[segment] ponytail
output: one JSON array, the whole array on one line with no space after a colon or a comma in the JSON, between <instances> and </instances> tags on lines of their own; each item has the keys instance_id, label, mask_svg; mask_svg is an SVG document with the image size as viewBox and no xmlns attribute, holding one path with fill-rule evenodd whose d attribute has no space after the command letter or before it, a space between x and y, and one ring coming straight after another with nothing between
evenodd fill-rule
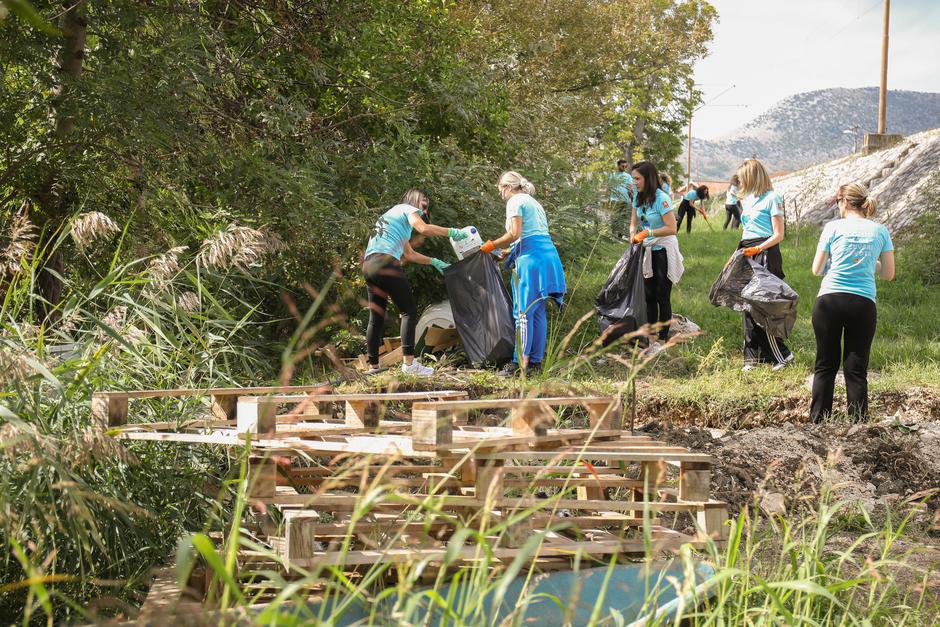
<instances>
[{"instance_id":1,"label":"ponytail","mask_svg":"<svg viewBox=\"0 0 940 627\"><path fill-rule=\"evenodd\" d=\"M864 185L859 183L852 183L843 185L839 187L838 194L845 199L848 205L855 211L859 212L866 218L870 218L874 215L877 205L876 201L870 197L868 188Z\"/></svg>"},{"instance_id":2,"label":"ponytail","mask_svg":"<svg viewBox=\"0 0 940 627\"><path fill-rule=\"evenodd\" d=\"M500 177L498 183L498 187L508 186L511 190L525 193L531 195L535 193L535 186L518 172L512 171L506 171Z\"/></svg>"}]
</instances>

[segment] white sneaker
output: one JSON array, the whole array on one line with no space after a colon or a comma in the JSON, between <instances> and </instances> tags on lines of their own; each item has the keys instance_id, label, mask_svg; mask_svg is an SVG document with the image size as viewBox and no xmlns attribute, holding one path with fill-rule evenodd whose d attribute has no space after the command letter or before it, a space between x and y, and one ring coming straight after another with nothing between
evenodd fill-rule
<instances>
[{"instance_id":1,"label":"white sneaker","mask_svg":"<svg viewBox=\"0 0 940 627\"><path fill-rule=\"evenodd\" d=\"M794 355L791 353L784 361L774 364L772 368L773 371L778 371L784 369L789 363L793 361Z\"/></svg>"},{"instance_id":2,"label":"white sneaker","mask_svg":"<svg viewBox=\"0 0 940 627\"><path fill-rule=\"evenodd\" d=\"M434 374L434 369L430 367L422 365L416 358L411 364L407 364L403 363L401 369L404 374L415 376L430 376Z\"/></svg>"},{"instance_id":3,"label":"white sneaker","mask_svg":"<svg viewBox=\"0 0 940 627\"><path fill-rule=\"evenodd\" d=\"M742 372L746 372L754 370L756 368L756 364L752 363L745 363L745 364L742 368Z\"/></svg>"},{"instance_id":4,"label":"white sneaker","mask_svg":"<svg viewBox=\"0 0 940 627\"><path fill-rule=\"evenodd\" d=\"M664 346L658 341L656 341L648 347L647 351L648 355L653 356L664 350Z\"/></svg>"}]
</instances>

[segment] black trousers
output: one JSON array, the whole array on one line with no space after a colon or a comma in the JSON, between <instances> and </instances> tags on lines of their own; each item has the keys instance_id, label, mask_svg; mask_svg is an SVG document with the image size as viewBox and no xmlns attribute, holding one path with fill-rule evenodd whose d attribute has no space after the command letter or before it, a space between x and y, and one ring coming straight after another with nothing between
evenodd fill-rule
<instances>
[{"instance_id":1,"label":"black trousers","mask_svg":"<svg viewBox=\"0 0 940 627\"><path fill-rule=\"evenodd\" d=\"M680 204L678 211L677 226L677 232L681 227L684 217L687 217L687 233L690 233L692 228L692 221L696 212L695 208L691 205L690 201L683 199Z\"/></svg>"},{"instance_id":2,"label":"black trousers","mask_svg":"<svg viewBox=\"0 0 940 627\"><path fill-rule=\"evenodd\" d=\"M787 362L792 358L792 354L782 339L767 335L763 328L756 323L749 313L743 312L744 357L746 363L767 363L774 364ZM767 249L762 253L752 258L776 276L782 279L785 277L782 266L782 256L778 244ZM768 238L749 238L739 242L738 249L760 245Z\"/></svg>"},{"instance_id":3,"label":"black trousers","mask_svg":"<svg viewBox=\"0 0 940 627\"><path fill-rule=\"evenodd\" d=\"M739 228L741 215L740 210L740 203L732 205L725 205L726 216L723 228L725 230L727 229L730 223L735 230Z\"/></svg>"},{"instance_id":4,"label":"black trousers","mask_svg":"<svg viewBox=\"0 0 940 627\"><path fill-rule=\"evenodd\" d=\"M646 254L652 254L652 266L653 276L644 280L647 314L647 319L650 324L657 322L666 322L672 319L671 298L672 283L668 277L668 257L665 250L657 250L647 249ZM659 340L664 341L668 340L668 324L659 329Z\"/></svg>"},{"instance_id":5,"label":"black trousers","mask_svg":"<svg viewBox=\"0 0 940 627\"><path fill-rule=\"evenodd\" d=\"M368 300L370 315L367 331L367 343L369 363L374 366L379 364L379 348L382 342L389 297L401 313L400 331L403 356L414 356L415 333L417 322L417 308L411 287L403 271L400 261L386 254L372 254L365 258L362 267L368 290Z\"/></svg>"},{"instance_id":6,"label":"black trousers","mask_svg":"<svg viewBox=\"0 0 940 627\"><path fill-rule=\"evenodd\" d=\"M815 423L831 414L836 375L841 362L845 378L849 417L859 421L867 420L868 414L867 373L871 347L876 330L877 310L874 302L862 296L846 293L833 293L820 296L815 301L812 316L817 348L814 372L810 416Z\"/></svg>"}]
</instances>

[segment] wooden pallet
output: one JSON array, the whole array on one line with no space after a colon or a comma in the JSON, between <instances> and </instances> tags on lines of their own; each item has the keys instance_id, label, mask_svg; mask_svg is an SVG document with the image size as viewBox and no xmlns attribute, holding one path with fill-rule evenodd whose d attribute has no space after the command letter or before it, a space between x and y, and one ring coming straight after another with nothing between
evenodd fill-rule
<instances>
[{"instance_id":1,"label":"wooden pallet","mask_svg":"<svg viewBox=\"0 0 940 627\"><path fill-rule=\"evenodd\" d=\"M313 568L342 565L351 573L385 562L442 561L447 554L454 558L452 566L479 564L480 548L470 544L448 550L457 526L473 528L493 546L493 568L515 559L529 538L540 537L541 546L531 557L539 568L566 568L575 556L600 559L612 555L671 551L686 543L696 547L726 540L727 506L710 498L712 457L621 430L621 400L616 397L568 397L466 400L463 392L442 391L415 393L363 394L237 394L235 423L203 425L197 423L174 432L129 426L119 431L118 438L250 447L249 494L253 503L277 514L278 524L271 519L265 537L271 551L239 553L243 573L272 569L287 573L293 567ZM586 416L584 429L558 429L559 408L581 408ZM504 413L506 418L494 426L468 424L473 412ZM346 418L337 421L321 404L342 402ZM411 418L388 410L388 404L411 404ZM380 493L384 497L371 500L363 517L363 495ZM691 535L678 531L688 524L697 530Z\"/></svg>"}]
</instances>

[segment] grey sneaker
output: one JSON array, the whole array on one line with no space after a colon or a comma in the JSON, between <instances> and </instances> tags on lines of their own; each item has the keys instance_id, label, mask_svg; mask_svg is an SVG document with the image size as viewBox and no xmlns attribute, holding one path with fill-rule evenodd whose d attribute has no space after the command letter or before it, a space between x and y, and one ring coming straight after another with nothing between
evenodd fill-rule
<instances>
[{"instance_id":1,"label":"grey sneaker","mask_svg":"<svg viewBox=\"0 0 940 627\"><path fill-rule=\"evenodd\" d=\"M430 367L422 365L416 358L411 364L402 364L401 369L404 374L415 376L430 376L434 374L434 369Z\"/></svg>"}]
</instances>

